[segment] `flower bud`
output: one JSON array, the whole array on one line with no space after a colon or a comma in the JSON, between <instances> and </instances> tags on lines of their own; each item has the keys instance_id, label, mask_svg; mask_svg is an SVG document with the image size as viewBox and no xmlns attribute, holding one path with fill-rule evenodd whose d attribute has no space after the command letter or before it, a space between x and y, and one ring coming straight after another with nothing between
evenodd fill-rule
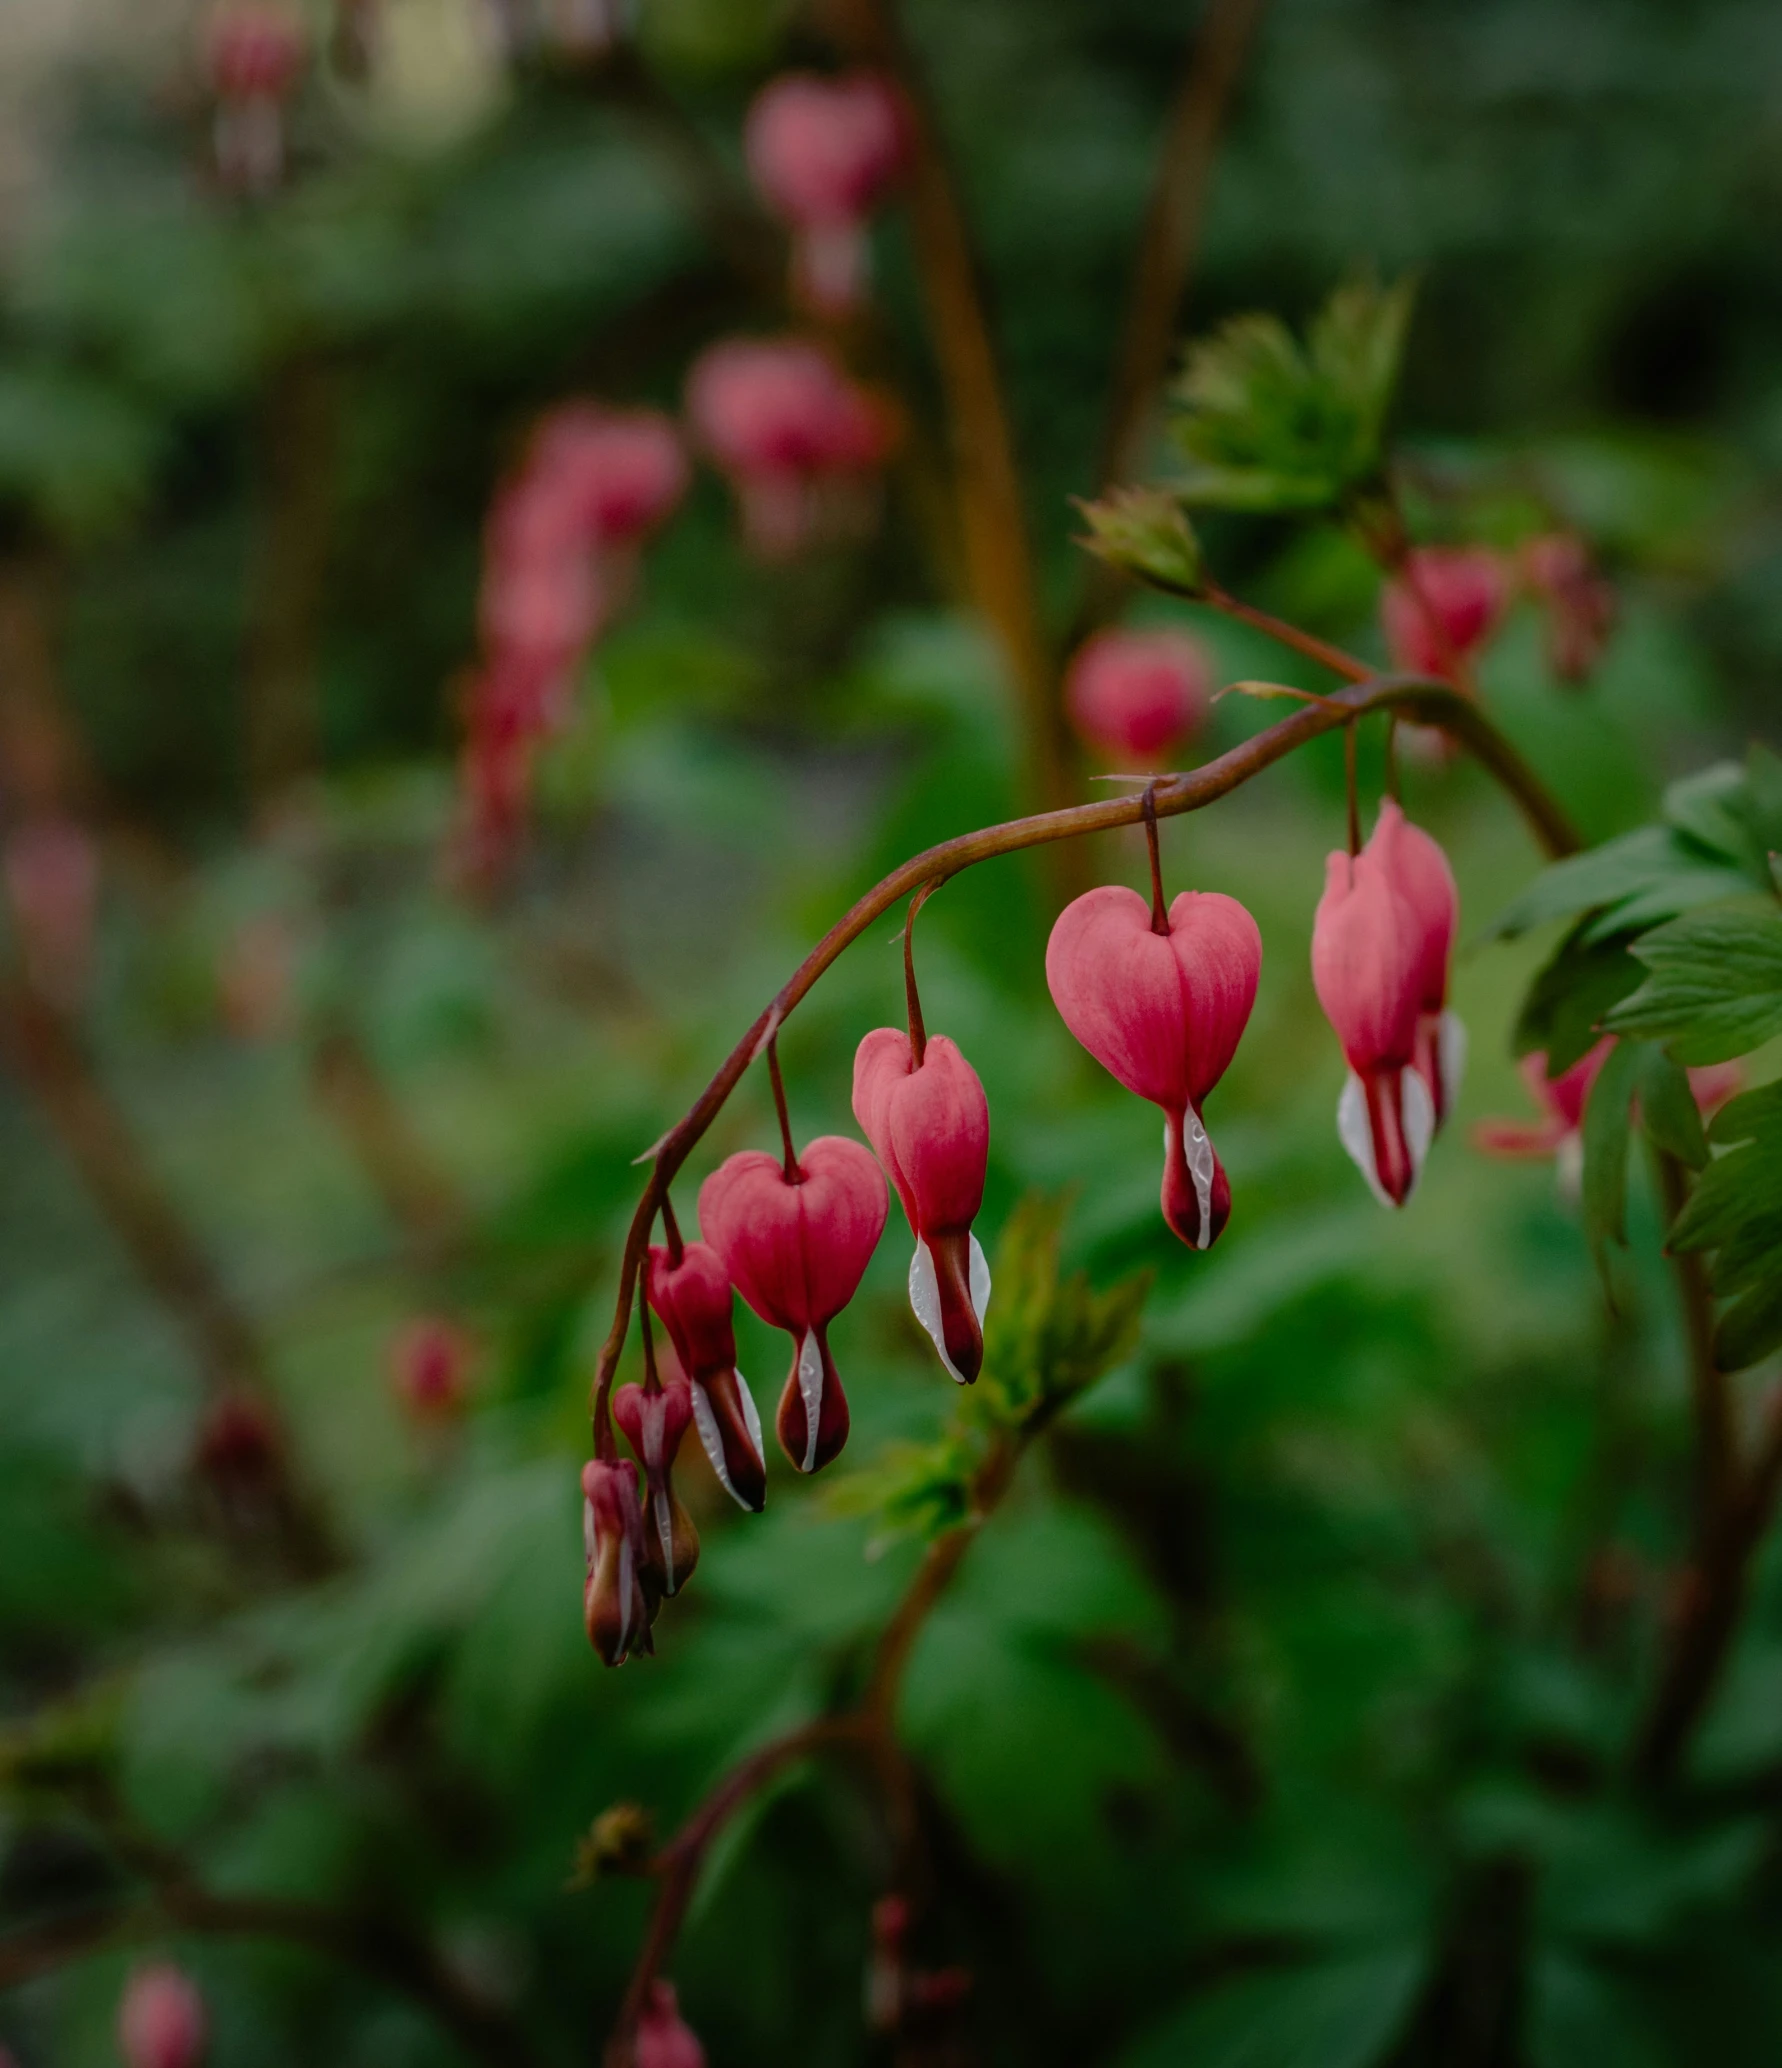
<instances>
[{"instance_id":1,"label":"flower bud","mask_svg":"<svg viewBox=\"0 0 1782 2068\"><path fill-rule=\"evenodd\" d=\"M158 1962L137 1966L130 1974L120 2000L117 2031L119 2049L127 2068L197 2068L206 2050L208 2022L202 1997L189 1977L172 1963Z\"/></svg>"},{"instance_id":2,"label":"flower bud","mask_svg":"<svg viewBox=\"0 0 1782 2068\"><path fill-rule=\"evenodd\" d=\"M652 1982L634 2034L634 2068L705 2068L706 2055L700 2041L679 2013L676 1991L671 1983L658 1979Z\"/></svg>"},{"instance_id":3,"label":"flower bud","mask_svg":"<svg viewBox=\"0 0 1782 2068\"><path fill-rule=\"evenodd\" d=\"M1205 574L1198 540L1180 502L1165 490L1141 487L1117 488L1101 499L1078 504L1090 527L1090 535L1080 543L1104 562L1178 593L1196 595L1204 588Z\"/></svg>"},{"instance_id":4,"label":"flower bud","mask_svg":"<svg viewBox=\"0 0 1782 2068\"><path fill-rule=\"evenodd\" d=\"M419 1423L441 1423L455 1420L462 1412L468 1396L472 1346L465 1332L449 1319L438 1316L420 1316L403 1325L392 1342L390 1354L391 1383L401 1406Z\"/></svg>"},{"instance_id":5,"label":"flower bud","mask_svg":"<svg viewBox=\"0 0 1782 2068\"><path fill-rule=\"evenodd\" d=\"M1616 613L1615 592L1596 570L1586 543L1574 534L1557 533L1530 540L1520 550L1520 564L1525 581L1545 606L1548 661L1561 681L1571 685L1584 682L1595 669L1613 627Z\"/></svg>"},{"instance_id":6,"label":"flower bud","mask_svg":"<svg viewBox=\"0 0 1782 2068\"><path fill-rule=\"evenodd\" d=\"M1496 554L1477 548L1422 548L1408 553L1403 571L1384 588L1381 601L1382 620L1394 669L1407 674L1447 678L1474 655L1494 630L1507 596L1504 570Z\"/></svg>"},{"instance_id":7,"label":"flower bud","mask_svg":"<svg viewBox=\"0 0 1782 2068\"><path fill-rule=\"evenodd\" d=\"M584 1621L590 1641L606 1665L619 1666L633 1650L652 1652L650 1625L652 1610L643 1586L645 1558L643 1524L636 1491L636 1468L629 1460L591 1460L583 1468L585 1554Z\"/></svg>"},{"instance_id":8,"label":"flower bud","mask_svg":"<svg viewBox=\"0 0 1782 2068\"><path fill-rule=\"evenodd\" d=\"M643 1535L646 1584L671 1597L691 1575L698 1559L698 1537L691 1519L672 1488L671 1473L681 1440L693 1418L690 1382L677 1370L673 1377L655 1386L631 1384L617 1390L612 1400L612 1414L644 1470Z\"/></svg>"},{"instance_id":9,"label":"flower bud","mask_svg":"<svg viewBox=\"0 0 1782 2068\"><path fill-rule=\"evenodd\" d=\"M863 226L870 211L900 170L904 156L902 111L893 88L873 73L858 73L838 80L792 73L771 81L758 95L748 114L744 143L750 174L767 205L794 228L793 283L795 296L808 307L828 316L846 314L862 300L869 260Z\"/></svg>"},{"instance_id":10,"label":"flower bud","mask_svg":"<svg viewBox=\"0 0 1782 2068\"><path fill-rule=\"evenodd\" d=\"M1166 630L1148 632L1113 629L1096 634L1079 649L1070 666L1066 686L1067 711L1079 736L1102 756L1127 768L1150 769L1164 767L1177 746L1204 722L1212 688L1212 663L1202 643L1185 634Z\"/></svg>"},{"instance_id":11,"label":"flower bud","mask_svg":"<svg viewBox=\"0 0 1782 2068\"><path fill-rule=\"evenodd\" d=\"M854 1070L852 1109L895 1187L917 1242L908 1277L911 1306L952 1377L971 1384L982 1366L982 1324L991 1290L988 1264L970 1225L981 1206L988 1154L989 1114L981 1082L956 1045L944 1035L926 1038L921 1064L915 1064L909 1034L885 1027L867 1034L858 1048Z\"/></svg>"},{"instance_id":12,"label":"flower bud","mask_svg":"<svg viewBox=\"0 0 1782 2068\"><path fill-rule=\"evenodd\" d=\"M1457 1097L1466 1051L1465 1028L1447 1006L1449 971L1459 912L1457 888L1443 849L1428 833L1408 822L1396 800L1385 799L1366 850L1377 858L1391 888L1407 909L1413 934L1418 1002L1414 1063L1432 1097L1435 1127L1439 1129Z\"/></svg>"},{"instance_id":13,"label":"flower bud","mask_svg":"<svg viewBox=\"0 0 1782 2068\"><path fill-rule=\"evenodd\" d=\"M1364 850L1361 854L1331 853L1327 862L1326 887L1314 920L1311 955L1314 983L1321 1004L1339 1038L1350 1070L1338 1107L1338 1136L1383 1204L1402 1205L1416 1183L1435 1128L1435 1101L1415 1063L1423 970L1420 936L1410 909L1396 892L1379 855Z\"/></svg>"},{"instance_id":14,"label":"flower bud","mask_svg":"<svg viewBox=\"0 0 1782 2068\"><path fill-rule=\"evenodd\" d=\"M744 1508L758 1513L765 1504L766 1482L761 1428L755 1404L737 1364L730 1280L716 1251L702 1241L684 1245L678 1265L667 1248L652 1246L648 1252L645 1283L650 1306L665 1324L680 1364L691 1382L694 1420L711 1467L727 1492Z\"/></svg>"},{"instance_id":15,"label":"flower bud","mask_svg":"<svg viewBox=\"0 0 1782 2068\"><path fill-rule=\"evenodd\" d=\"M779 1438L794 1466L808 1474L831 1461L846 1442L849 1410L826 1343L827 1324L850 1302L882 1232L889 1204L884 1177L868 1150L848 1138L827 1136L806 1145L790 1178L778 1159L754 1150L733 1155L704 1181L699 1196L700 1225L738 1291L763 1320L792 1334L797 1349L776 1418Z\"/></svg>"},{"instance_id":16,"label":"flower bud","mask_svg":"<svg viewBox=\"0 0 1782 2068\"><path fill-rule=\"evenodd\" d=\"M559 489L588 543L604 548L635 543L659 528L680 501L688 484L688 463L678 432L669 417L656 410L612 411L585 402L563 405L544 419L534 436L529 472Z\"/></svg>"},{"instance_id":17,"label":"flower bud","mask_svg":"<svg viewBox=\"0 0 1782 2068\"><path fill-rule=\"evenodd\" d=\"M1207 1249L1230 1217L1230 1185L1203 1125L1201 1106L1229 1065L1253 1005L1261 959L1261 939L1254 920L1242 904L1222 894L1182 892L1168 908L1168 934L1155 933L1147 902L1125 886L1104 886L1080 896L1058 917L1047 945L1046 974L1053 1001L1073 1035L1125 1088L1161 1107L1165 1115L1164 1219L1183 1242Z\"/></svg>"}]
</instances>

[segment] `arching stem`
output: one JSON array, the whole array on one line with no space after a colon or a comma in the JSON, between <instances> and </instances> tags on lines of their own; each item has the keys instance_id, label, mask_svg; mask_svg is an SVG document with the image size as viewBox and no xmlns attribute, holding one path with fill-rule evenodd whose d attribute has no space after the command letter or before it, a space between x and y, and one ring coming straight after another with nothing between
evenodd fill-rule
<instances>
[{"instance_id":1,"label":"arching stem","mask_svg":"<svg viewBox=\"0 0 1782 2068\"><path fill-rule=\"evenodd\" d=\"M916 916L928 898L940 886L938 880L922 885L911 898L907 911L903 939L903 949L907 1016L912 1068L920 1068L925 1057L926 1033L913 962L913 929Z\"/></svg>"}]
</instances>

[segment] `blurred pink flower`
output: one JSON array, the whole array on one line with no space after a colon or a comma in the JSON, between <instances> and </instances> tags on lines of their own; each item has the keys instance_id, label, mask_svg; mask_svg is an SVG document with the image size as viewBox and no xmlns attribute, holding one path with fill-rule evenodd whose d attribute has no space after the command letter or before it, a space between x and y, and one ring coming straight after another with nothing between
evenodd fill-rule
<instances>
[{"instance_id":1,"label":"blurred pink flower","mask_svg":"<svg viewBox=\"0 0 1782 2068\"><path fill-rule=\"evenodd\" d=\"M1164 767L1179 745L1201 727L1209 706L1214 674L1212 657L1200 641L1182 632L1109 629L1093 635L1072 658L1066 684L1066 709L1079 736L1106 759L1141 771Z\"/></svg>"},{"instance_id":2,"label":"blurred pink flower","mask_svg":"<svg viewBox=\"0 0 1782 2068\"><path fill-rule=\"evenodd\" d=\"M1586 543L1574 533L1553 533L1527 541L1520 550L1519 563L1524 580L1544 606L1547 626L1547 648L1550 665L1560 680L1571 685L1584 681L1595 669L1613 627L1616 613L1615 592L1597 570Z\"/></svg>"},{"instance_id":3,"label":"blurred pink flower","mask_svg":"<svg viewBox=\"0 0 1782 2068\"><path fill-rule=\"evenodd\" d=\"M864 225L871 210L901 170L904 156L903 115L894 87L874 73L865 72L829 79L806 73L786 74L764 86L750 109L745 131L745 149L750 172L766 204L794 228L792 274L795 297L808 307L825 315L846 314L863 298L868 262Z\"/></svg>"},{"instance_id":4,"label":"blurred pink flower","mask_svg":"<svg viewBox=\"0 0 1782 2068\"><path fill-rule=\"evenodd\" d=\"M648 1996L638 2021L634 2041L635 2068L705 2068L706 2056L700 2041L680 2015L674 1984L658 1979L651 1983Z\"/></svg>"},{"instance_id":5,"label":"blurred pink flower","mask_svg":"<svg viewBox=\"0 0 1782 2068\"><path fill-rule=\"evenodd\" d=\"M65 1012L79 1005L89 977L99 882L99 855L86 829L70 818L46 813L26 820L7 837L0 870L27 977L42 997Z\"/></svg>"},{"instance_id":6,"label":"blurred pink flower","mask_svg":"<svg viewBox=\"0 0 1782 2068\"><path fill-rule=\"evenodd\" d=\"M180 1968L162 1961L137 1967L128 1978L120 2003L117 2029L119 2048L127 2068L197 2068L204 2055L207 2038L207 2020L203 2001L196 1987Z\"/></svg>"},{"instance_id":7,"label":"blurred pink flower","mask_svg":"<svg viewBox=\"0 0 1782 2068\"><path fill-rule=\"evenodd\" d=\"M420 1423L441 1423L460 1416L468 1398L474 1347L467 1333L448 1317L423 1314L402 1325L390 1347L390 1379L400 1405Z\"/></svg>"},{"instance_id":8,"label":"blurred pink flower","mask_svg":"<svg viewBox=\"0 0 1782 2068\"><path fill-rule=\"evenodd\" d=\"M1383 588L1380 613L1393 666L1399 672L1447 679L1470 660L1494 630L1507 597L1506 575L1498 556L1483 548L1418 548L1408 555L1403 572Z\"/></svg>"},{"instance_id":9,"label":"blurred pink flower","mask_svg":"<svg viewBox=\"0 0 1782 2068\"><path fill-rule=\"evenodd\" d=\"M301 19L274 0L228 0L210 19L205 42L205 60L215 100L214 143L218 176L225 186L245 193L263 193L276 186L284 171L284 103L295 86L306 53Z\"/></svg>"}]
</instances>

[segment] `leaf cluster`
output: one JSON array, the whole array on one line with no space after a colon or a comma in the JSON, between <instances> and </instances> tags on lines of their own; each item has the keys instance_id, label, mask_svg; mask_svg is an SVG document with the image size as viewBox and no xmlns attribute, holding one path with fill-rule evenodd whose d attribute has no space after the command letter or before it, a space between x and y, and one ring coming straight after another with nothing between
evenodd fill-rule
<instances>
[{"instance_id":1,"label":"leaf cluster","mask_svg":"<svg viewBox=\"0 0 1782 2068\"><path fill-rule=\"evenodd\" d=\"M1024 1200L1010 1216L997 1248L993 1273L994 1295L986 1317L984 1365L974 1386L961 1389L942 1433L929 1443L891 1446L880 1462L841 1481L830 1498L838 1512L877 1517L879 1546L906 1535L927 1539L968 1521L976 1510L986 1467L1003 1446L1019 1445L1133 1352L1151 1274L1139 1272L1098 1293L1083 1271L1065 1275L1059 1266L1064 1203L1035 1194Z\"/></svg>"},{"instance_id":2,"label":"leaf cluster","mask_svg":"<svg viewBox=\"0 0 1782 2068\"><path fill-rule=\"evenodd\" d=\"M1312 320L1302 344L1273 314L1244 314L1192 347L1173 393L1178 409L1171 432L1189 464L1177 491L1190 504L1253 512L1304 512L1334 507L1368 489L1382 472L1385 421L1401 359L1412 303L1412 285L1404 280L1387 289L1359 280L1339 288Z\"/></svg>"}]
</instances>

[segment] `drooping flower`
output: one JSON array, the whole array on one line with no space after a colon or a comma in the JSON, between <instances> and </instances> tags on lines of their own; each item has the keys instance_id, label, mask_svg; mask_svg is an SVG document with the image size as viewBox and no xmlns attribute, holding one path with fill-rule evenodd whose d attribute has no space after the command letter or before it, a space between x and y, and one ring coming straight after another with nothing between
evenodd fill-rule
<instances>
[{"instance_id":1,"label":"drooping flower","mask_svg":"<svg viewBox=\"0 0 1782 2068\"><path fill-rule=\"evenodd\" d=\"M1197 730L1207 716L1214 666L1203 643L1181 632L1109 630L1092 635L1072 659L1066 685L1067 710L1076 732L1092 749L1122 766L1145 770L1163 767L1179 744Z\"/></svg>"},{"instance_id":2,"label":"drooping flower","mask_svg":"<svg viewBox=\"0 0 1782 2068\"><path fill-rule=\"evenodd\" d=\"M120 2001L117 2028L118 2046L127 2068L198 2068L207 2047L208 2021L202 1995L184 1971L168 1961L140 1965L130 1973Z\"/></svg>"},{"instance_id":3,"label":"drooping flower","mask_svg":"<svg viewBox=\"0 0 1782 2068\"><path fill-rule=\"evenodd\" d=\"M1525 581L1545 608L1548 661L1561 681L1570 684L1582 683L1594 671L1615 622L1616 602L1614 590L1599 574L1586 543L1574 533L1553 533L1527 541L1520 550L1519 563Z\"/></svg>"},{"instance_id":4,"label":"drooping flower","mask_svg":"<svg viewBox=\"0 0 1782 2068\"><path fill-rule=\"evenodd\" d=\"M214 140L218 175L226 186L248 193L265 193L282 177L285 156L283 106L295 85L306 52L302 24L294 12L269 0L229 0L210 19L204 51L216 103Z\"/></svg>"},{"instance_id":5,"label":"drooping flower","mask_svg":"<svg viewBox=\"0 0 1782 2068\"><path fill-rule=\"evenodd\" d=\"M737 1364L730 1279L717 1252L702 1241L684 1244L677 1264L670 1247L651 1245L646 1264L646 1291L651 1307L662 1320L691 1386L691 1407L702 1446L720 1483L743 1508L758 1513L765 1504L766 1474L761 1428L756 1406Z\"/></svg>"},{"instance_id":6,"label":"drooping flower","mask_svg":"<svg viewBox=\"0 0 1782 2068\"><path fill-rule=\"evenodd\" d=\"M632 1651L653 1652L650 1628L652 1610L644 1589L645 1548L642 1516L637 1496L636 1467L627 1459L596 1459L585 1464L581 1474L585 1547L584 1622L590 1642L607 1666L621 1665Z\"/></svg>"},{"instance_id":7,"label":"drooping flower","mask_svg":"<svg viewBox=\"0 0 1782 2068\"><path fill-rule=\"evenodd\" d=\"M675 1987L669 1982L658 1978L652 1982L634 2034L634 2068L705 2068L706 2056L700 2040L680 2015Z\"/></svg>"},{"instance_id":8,"label":"drooping flower","mask_svg":"<svg viewBox=\"0 0 1782 2068\"><path fill-rule=\"evenodd\" d=\"M1459 916L1458 893L1447 857L1432 836L1407 820L1395 799L1384 800L1366 851L1376 857L1391 888L1408 910L1416 962L1417 1018L1413 1060L1432 1098L1435 1128L1439 1129L1455 1102L1465 1061L1465 1027L1447 1005L1450 962Z\"/></svg>"},{"instance_id":9,"label":"drooping flower","mask_svg":"<svg viewBox=\"0 0 1782 2068\"><path fill-rule=\"evenodd\" d=\"M865 72L829 79L801 72L781 76L765 85L750 108L745 130L745 150L751 175L766 204L793 227L792 281L795 297L820 314L841 315L858 305L865 290L869 256L864 227L869 213L901 170L904 155L902 111L893 87L874 73Z\"/></svg>"},{"instance_id":10,"label":"drooping flower","mask_svg":"<svg viewBox=\"0 0 1782 2068\"><path fill-rule=\"evenodd\" d=\"M1338 1106L1338 1136L1383 1204L1403 1205L1417 1180L1435 1129L1435 1099L1415 1063L1424 978L1423 938L1411 909L1396 890L1380 854L1364 849L1358 856L1336 851L1328 857L1325 889L1314 920L1311 955L1316 994L1341 1043L1350 1070Z\"/></svg>"},{"instance_id":11,"label":"drooping flower","mask_svg":"<svg viewBox=\"0 0 1782 2068\"><path fill-rule=\"evenodd\" d=\"M1152 913L1140 896L1125 886L1104 886L1079 896L1054 923L1046 954L1047 981L1056 1006L1073 1035L1125 1088L1163 1108L1166 1123L1162 1207L1166 1223L1190 1247L1207 1249L1230 1217L1230 1183L1204 1128L1202 1105L1230 1063L1253 1006L1261 959L1261 940L1254 919L1239 902L1222 894L1183 892L1169 906L1166 935L1153 931Z\"/></svg>"},{"instance_id":12,"label":"drooping flower","mask_svg":"<svg viewBox=\"0 0 1782 2068\"><path fill-rule=\"evenodd\" d=\"M468 1397L473 1347L464 1330L446 1316L422 1314L405 1324L394 1337L390 1353L390 1377L398 1402L418 1423L435 1424L450 1422L462 1413Z\"/></svg>"},{"instance_id":13,"label":"drooping flower","mask_svg":"<svg viewBox=\"0 0 1782 2068\"><path fill-rule=\"evenodd\" d=\"M982 1324L990 1293L990 1269L970 1224L981 1207L988 1153L989 1115L981 1081L954 1042L943 1036L926 1037L918 1064L908 1032L885 1027L866 1034L856 1053L852 1101L854 1114L893 1183L917 1241L908 1277L911 1306L952 1376L964 1384L975 1380L983 1362Z\"/></svg>"},{"instance_id":14,"label":"drooping flower","mask_svg":"<svg viewBox=\"0 0 1782 2068\"><path fill-rule=\"evenodd\" d=\"M1409 553L1403 571L1383 588L1380 611L1393 666L1403 673L1448 678L1464 667L1494 631L1506 600L1507 586L1503 567L1496 554L1481 548L1420 548Z\"/></svg>"},{"instance_id":15,"label":"drooping flower","mask_svg":"<svg viewBox=\"0 0 1782 2068\"><path fill-rule=\"evenodd\" d=\"M1615 1036L1605 1035L1557 1077L1548 1077L1546 1052L1537 1051L1520 1058L1518 1070L1543 1113L1537 1122L1494 1117L1476 1123L1472 1137L1475 1146L1489 1156L1510 1160L1554 1158L1561 1192L1575 1197L1582 1179L1582 1121L1591 1088L1615 1044ZM1736 1061L1692 1068L1686 1074L1704 1122L1741 1090L1745 1075Z\"/></svg>"},{"instance_id":16,"label":"drooping flower","mask_svg":"<svg viewBox=\"0 0 1782 2068\"><path fill-rule=\"evenodd\" d=\"M695 1526L672 1486L672 1468L682 1440L693 1419L692 1388L675 1359L666 1375L657 1372L653 1350L646 1360L646 1380L619 1388L612 1398L612 1414L644 1470L645 1484L642 1507L646 1586L670 1597L690 1578L697 1562L699 1547Z\"/></svg>"},{"instance_id":17,"label":"drooping flower","mask_svg":"<svg viewBox=\"0 0 1782 2068\"><path fill-rule=\"evenodd\" d=\"M872 476L888 456L896 439L896 420L880 397L848 379L824 350L806 340L734 338L709 346L692 367L687 386L687 410L700 444L731 484L740 506L746 543L764 559L787 558L802 548L818 526L827 492Z\"/></svg>"},{"instance_id":18,"label":"drooping flower","mask_svg":"<svg viewBox=\"0 0 1782 2068\"><path fill-rule=\"evenodd\" d=\"M699 1197L700 1225L736 1288L760 1318L794 1336L795 1357L775 1418L780 1441L795 1467L808 1473L828 1464L844 1445L850 1424L847 1403L827 1345L827 1326L852 1298L883 1230L889 1202L884 1177L869 1151L851 1139L826 1135L806 1145L791 1176L779 1160L758 1150L735 1153L703 1182Z\"/></svg>"}]
</instances>

